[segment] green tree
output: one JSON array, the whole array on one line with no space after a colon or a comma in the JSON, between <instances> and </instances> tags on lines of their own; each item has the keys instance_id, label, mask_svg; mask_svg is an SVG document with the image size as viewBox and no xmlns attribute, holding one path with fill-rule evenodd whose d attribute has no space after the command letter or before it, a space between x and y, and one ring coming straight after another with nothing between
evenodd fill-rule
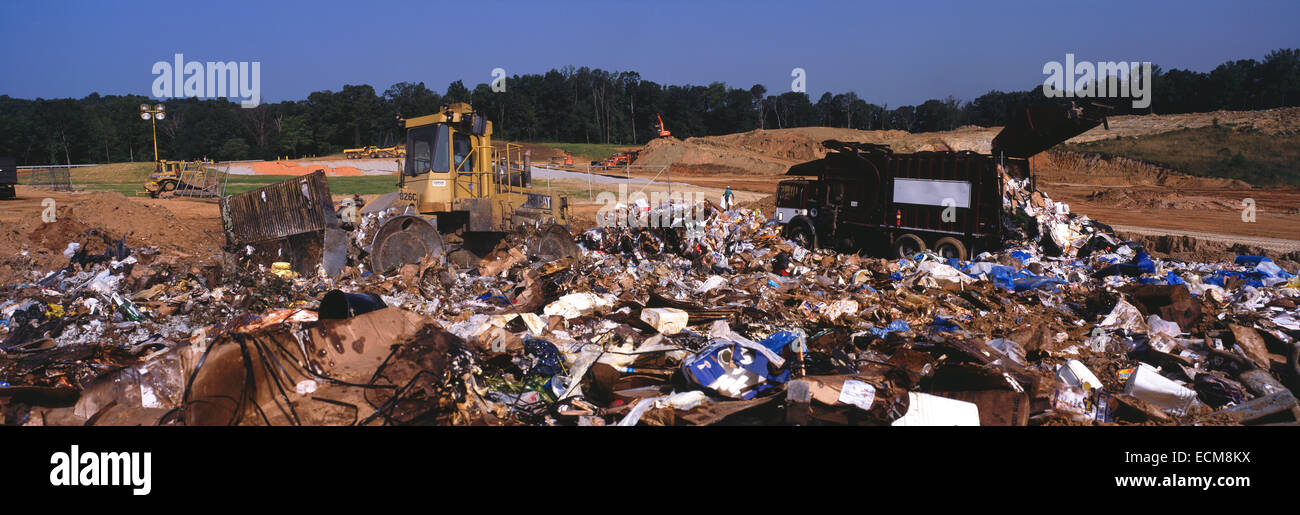
<instances>
[{"instance_id":1,"label":"green tree","mask_svg":"<svg viewBox=\"0 0 1300 515\"><path fill-rule=\"evenodd\" d=\"M296 158L300 156L299 150L309 148L312 141L312 133L304 116L297 115L289 115L282 120L280 127L279 148L282 152L286 152L291 157Z\"/></svg>"},{"instance_id":2,"label":"green tree","mask_svg":"<svg viewBox=\"0 0 1300 515\"><path fill-rule=\"evenodd\" d=\"M218 152L218 159L225 160L241 160L247 158L250 150L249 145L241 138L236 137L226 140Z\"/></svg>"},{"instance_id":3,"label":"green tree","mask_svg":"<svg viewBox=\"0 0 1300 515\"><path fill-rule=\"evenodd\" d=\"M461 80L456 80L449 84L443 99L445 103L469 102L471 99L470 89L466 88Z\"/></svg>"}]
</instances>

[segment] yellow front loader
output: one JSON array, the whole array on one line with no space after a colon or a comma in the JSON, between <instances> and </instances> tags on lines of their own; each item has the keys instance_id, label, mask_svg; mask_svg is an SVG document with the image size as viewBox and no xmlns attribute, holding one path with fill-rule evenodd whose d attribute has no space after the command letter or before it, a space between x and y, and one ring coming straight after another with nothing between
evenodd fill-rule
<instances>
[{"instance_id":1,"label":"yellow front loader","mask_svg":"<svg viewBox=\"0 0 1300 515\"><path fill-rule=\"evenodd\" d=\"M579 251L568 230L567 198L548 194L532 188L531 173L523 159L522 147L514 144L492 145L492 123L466 103L454 103L433 114L405 120L407 135L398 191L383 195L363 209L363 213L396 207L405 211L405 215L390 218L371 241L370 259L373 269L380 272L403 264L416 262L428 255L444 253L443 237L459 240L465 250L478 257L504 238L523 238L529 253L535 257L553 259L576 255Z\"/></svg>"},{"instance_id":2,"label":"yellow front loader","mask_svg":"<svg viewBox=\"0 0 1300 515\"><path fill-rule=\"evenodd\" d=\"M211 181L199 180L201 175L206 179L208 174L202 174L204 168L212 166L214 162L206 159L197 161L181 161L159 160L155 170L144 186L144 192L153 198L172 195L178 189L187 191L192 190L196 193L206 193L212 186ZM212 196L210 195L195 195L199 196Z\"/></svg>"}]
</instances>

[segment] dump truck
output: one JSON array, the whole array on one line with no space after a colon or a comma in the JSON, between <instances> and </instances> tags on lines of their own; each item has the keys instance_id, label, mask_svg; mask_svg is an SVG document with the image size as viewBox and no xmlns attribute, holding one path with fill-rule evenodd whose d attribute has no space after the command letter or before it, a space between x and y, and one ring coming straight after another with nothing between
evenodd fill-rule
<instances>
[{"instance_id":1,"label":"dump truck","mask_svg":"<svg viewBox=\"0 0 1300 515\"><path fill-rule=\"evenodd\" d=\"M829 151L826 157L792 166L786 175L799 177L778 183L775 218L788 238L806 248L827 247L843 252L859 252L892 257L908 257L929 249L943 257L965 259L979 252L997 250L1002 242L1002 172L1016 178L1033 178L1029 157L1105 122L1108 105L1089 104L1082 106L1039 106L1017 111L992 143L992 154L963 151L895 153L888 146L827 140L822 143Z\"/></svg>"},{"instance_id":2,"label":"dump truck","mask_svg":"<svg viewBox=\"0 0 1300 515\"><path fill-rule=\"evenodd\" d=\"M378 158L378 147L372 146L366 146L360 148L344 149L344 157L350 159L373 158Z\"/></svg>"},{"instance_id":3,"label":"dump truck","mask_svg":"<svg viewBox=\"0 0 1300 515\"><path fill-rule=\"evenodd\" d=\"M387 147L369 146L344 150L344 156L349 159L375 158L405 157L405 148L401 145Z\"/></svg>"},{"instance_id":4,"label":"dump truck","mask_svg":"<svg viewBox=\"0 0 1300 515\"><path fill-rule=\"evenodd\" d=\"M464 102L443 107L439 112L405 120L408 152L399 168L397 189L366 203L357 217L383 214L381 226L349 235L347 228L334 210L325 176L321 171L222 199L221 210L228 251L257 257L259 263L288 262L296 273L335 275L346 265L349 237L356 237L370 270L382 273L426 259L444 260L453 256L472 264L507 239L523 244L531 257L557 259L580 253L568 229L567 198L532 189L531 173L524 161L522 147L514 144L492 145L492 123Z\"/></svg>"},{"instance_id":5,"label":"dump truck","mask_svg":"<svg viewBox=\"0 0 1300 515\"><path fill-rule=\"evenodd\" d=\"M378 149L379 157L394 158L398 158L405 157L405 145L394 145L394 146Z\"/></svg>"}]
</instances>

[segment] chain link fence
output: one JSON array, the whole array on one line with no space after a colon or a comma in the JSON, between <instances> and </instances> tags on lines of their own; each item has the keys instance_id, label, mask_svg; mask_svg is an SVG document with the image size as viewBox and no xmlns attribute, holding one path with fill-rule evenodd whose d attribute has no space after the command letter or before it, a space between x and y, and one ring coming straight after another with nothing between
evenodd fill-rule
<instances>
[{"instance_id":1,"label":"chain link fence","mask_svg":"<svg viewBox=\"0 0 1300 515\"><path fill-rule=\"evenodd\" d=\"M226 162L223 169L222 165L202 166L184 170L179 173L177 186L173 193L174 197L207 198L217 198L225 196L225 192L228 181L230 163Z\"/></svg>"},{"instance_id":2,"label":"chain link fence","mask_svg":"<svg viewBox=\"0 0 1300 515\"><path fill-rule=\"evenodd\" d=\"M33 168L27 175L25 184L40 189L55 191L73 191L73 186L69 167L45 167L43 168Z\"/></svg>"}]
</instances>

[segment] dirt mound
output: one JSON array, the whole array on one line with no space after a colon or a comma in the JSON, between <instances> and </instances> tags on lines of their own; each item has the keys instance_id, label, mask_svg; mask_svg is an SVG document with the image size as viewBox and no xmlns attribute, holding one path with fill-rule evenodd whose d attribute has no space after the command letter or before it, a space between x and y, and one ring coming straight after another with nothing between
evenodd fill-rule
<instances>
[{"instance_id":1,"label":"dirt mound","mask_svg":"<svg viewBox=\"0 0 1300 515\"><path fill-rule=\"evenodd\" d=\"M1041 179L1052 182L1078 183L1104 185L1147 185L1177 188L1229 189L1253 189L1250 184L1236 179L1197 177L1155 164L1129 158L1059 150L1049 150L1031 158L1036 173Z\"/></svg>"},{"instance_id":2,"label":"dirt mound","mask_svg":"<svg viewBox=\"0 0 1300 515\"><path fill-rule=\"evenodd\" d=\"M683 141L672 138L661 138L651 141L642 151L636 161L636 165L701 167L708 166L721 172L736 173L750 173L772 175L784 173L790 166L799 161L760 154L738 147L734 148L707 143L700 143L693 138Z\"/></svg>"},{"instance_id":3,"label":"dirt mound","mask_svg":"<svg viewBox=\"0 0 1300 515\"><path fill-rule=\"evenodd\" d=\"M909 152L939 150L969 150L988 152L991 140L998 130L976 127L966 127L953 131L914 134L898 130L864 131L860 130L822 127L807 127L787 129L760 130L720 136L694 137L681 140L674 138L654 139L643 148L636 162L639 165L676 165L698 169L710 166L721 172L772 175L783 174L792 165L824 157L827 152L821 142L830 139L888 145L897 152Z\"/></svg>"},{"instance_id":4,"label":"dirt mound","mask_svg":"<svg viewBox=\"0 0 1300 515\"><path fill-rule=\"evenodd\" d=\"M1154 134L1192 128L1207 127L1215 124L1235 126L1244 128L1248 127L1269 134L1274 134L1300 131L1300 108L1293 107L1256 111L1221 111L1166 115L1133 115L1108 117L1109 129L1102 126L1097 127L1071 139L1066 143L1078 143L1118 137L1128 137Z\"/></svg>"},{"instance_id":5,"label":"dirt mound","mask_svg":"<svg viewBox=\"0 0 1300 515\"><path fill-rule=\"evenodd\" d=\"M1204 197L1186 196L1176 192L1123 188L1111 188L1102 190L1098 190L1087 196L1088 202L1107 207L1126 208L1202 209L1237 211L1240 206L1227 200Z\"/></svg>"},{"instance_id":6,"label":"dirt mound","mask_svg":"<svg viewBox=\"0 0 1300 515\"><path fill-rule=\"evenodd\" d=\"M214 235L211 227L202 228L194 227L177 217L166 208L146 205L132 200L117 192L96 192L72 196L75 200L63 202L57 205L55 221L47 223L38 216L28 217L19 222L9 234L7 245L19 251L25 246L32 250L42 249L60 253L72 242L80 242L94 252L102 251L100 241L117 241L125 237L127 247L157 246L160 250L178 251L183 254L201 254L217 250L225 238L218 232Z\"/></svg>"}]
</instances>

